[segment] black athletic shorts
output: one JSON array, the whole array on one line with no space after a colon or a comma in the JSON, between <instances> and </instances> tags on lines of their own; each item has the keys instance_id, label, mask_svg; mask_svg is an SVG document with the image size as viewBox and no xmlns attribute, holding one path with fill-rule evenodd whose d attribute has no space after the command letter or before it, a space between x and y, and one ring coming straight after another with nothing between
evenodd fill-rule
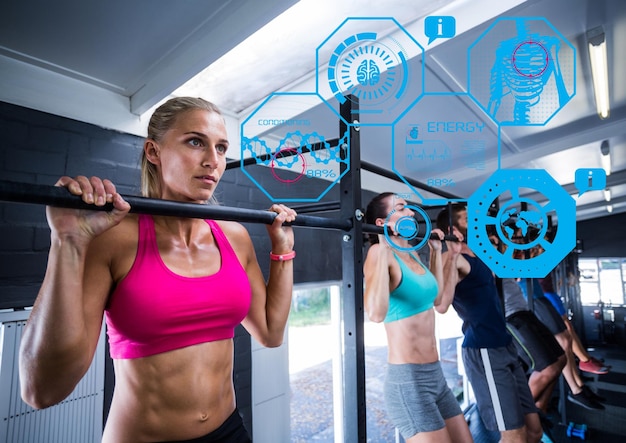
<instances>
[{"instance_id":1,"label":"black athletic shorts","mask_svg":"<svg viewBox=\"0 0 626 443\"><path fill-rule=\"evenodd\" d=\"M227 420L215 430L204 436L189 440L170 442L162 442L165 443L251 443L252 441L245 427L237 409L236 409Z\"/></svg>"},{"instance_id":2,"label":"black athletic shorts","mask_svg":"<svg viewBox=\"0 0 626 443\"><path fill-rule=\"evenodd\" d=\"M530 371L540 371L544 369L557 361L564 352L551 331L530 311L519 311L507 317L507 328L513 336L515 345L519 355L526 364Z\"/></svg>"}]
</instances>

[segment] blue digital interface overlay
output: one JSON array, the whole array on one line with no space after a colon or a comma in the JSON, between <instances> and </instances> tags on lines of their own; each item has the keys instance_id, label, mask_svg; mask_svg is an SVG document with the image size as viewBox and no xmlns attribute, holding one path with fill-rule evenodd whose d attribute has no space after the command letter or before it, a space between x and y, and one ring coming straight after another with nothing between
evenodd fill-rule
<instances>
[{"instance_id":1,"label":"blue digital interface overlay","mask_svg":"<svg viewBox=\"0 0 626 443\"><path fill-rule=\"evenodd\" d=\"M544 278L564 258L572 251L576 242L576 202L545 170L498 169L468 200L468 246L475 253L500 277L505 278L527 277L532 278ZM499 250L490 242L489 235L495 235L503 247ZM534 198L522 197L533 194Z\"/></svg>"},{"instance_id":2,"label":"blue digital interface overlay","mask_svg":"<svg viewBox=\"0 0 626 443\"><path fill-rule=\"evenodd\" d=\"M409 63L410 59L423 55L423 48L394 18L348 18L317 48L316 55L317 66L316 75L317 92L323 97L331 97L342 103L349 99L359 103L355 117L361 125L390 125L410 102L422 93L424 78L424 68L422 63ZM409 97L407 92L410 88L414 96ZM372 29L386 30L383 34Z\"/></svg>"},{"instance_id":3,"label":"blue digital interface overlay","mask_svg":"<svg viewBox=\"0 0 626 443\"><path fill-rule=\"evenodd\" d=\"M452 16L427 16L424 21L424 33L429 38L428 45L429 45L439 38L453 38L456 34L456 19Z\"/></svg>"},{"instance_id":4,"label":"blue digital interface overlay","mask_svg":"<svg viewBox=\"0 0 626 443\"><path fill-rule=\"evenodd\" d=\"M272 94L241 124L242 170L274 202L319 201L349 169L349 131L337 137L338 103L354 100L357 105L347 126L374 126L391 128L392 169L421 204L438 205L450 201L409 184L416 179L430 187L464 196L468 195L468 244L499 277L543 277L571 251L575 244L575 201L545 170L501 170L501 133L504 126L544 126L572 99L576 92L576 50L545 18L498 18L467 49L467 94L424 90L424 48L393 18L347 18L316 49L316 80L314 92ZM409 240L412 251L426 244L431 231L430 219L419 206L410 206L416 216L394 221L395 232L385 232L386 239L393 247L404 248L393 240ZM424 31L429 43L456 36L456 20L449 16L430 16L424 20ZM599 169L579 169L574 177L579 194L604 188L607 178ZM475 176L491 174L488 180L476 189L469 188ZM502 246L500 251L489 242L490 234L497 236ZM305 113L321 103L326 105L323 112ZM255 160L251 166L244 166L244 158ZM297 186L298 198L292 196Z\"/></svg>"},{"instance_id":5,"label":"blue digital interface overlay","mask_svg":"<svg viewBox=\"0 0 626 443\"><path fill-rule=\"evenodd\" d=\"M495 171L498 165L494 163L487 163L486 158L499 156L499 148L498 127L467 94L424 94L392 127L392 169L421 199L423 204L441 204L440 198L428 198L423 191L411 185L407 177L418 177L421 182L432 188L440 189L453 194L459 193L464 195L474 190L467 187L476 174L488 174Z\"/></svg>"},{"instance_id":6,"label":"blue digital interface overlay","mask_svg":"<svg viewBox=\"0 0 626 443\"><path fill-rule=\"evenodd\" d=\"M320 200L340 179L349 169L349 130L341 137L337 137L337 114L314 93L273 93L241 124L241 166L243 171L272 202L315 202ZM300 115L302 111L320 105L322 111L305 118ZM254 159L250 165L245 159Z\"/></svg>"},{"instance_id":7,"label":"blue digital interface overlay","mask_svg":"<svg viewBox=\"0 0 626 443\"><path fill-rule=\"evenodd\" d=\"M412 212L412 215L403 215L396 220L391 221L392 216L396 214L396 210L391 211L387 216L383 226L385 239L390 246L400 251L406 252L420 249L428 242L432 229L432 224L428 215L421 207L409 204L404 207ZM398 243L399 239L406 240L411 246L403 246Z\"/></svg>"},{"instance_id":8,"label":"blue digital interface overlay","mask_svg":"<svg viewBox=\"0 0 626 443\"><path fill-rule=\"evenodd\" d=\"M576 60L576 49L545 18L502 18L495 21L468 49L468 91L492 118L502 125L544 125L561 109L568 103L575 94Z\"/></svg>"},{"instance_id":9,"label":"blue digital interface overlay","mask_svg":"<svg viewBox=\"0 0 626 443\"><path fill-rule=\"evenodd\" d=\"M575 171L575 180L574 184L579 192L578 197L582 196L586 191L603 190L606 188L606 173L604 169L598 168L580 168Z\"/></svg>"}]
</instances>

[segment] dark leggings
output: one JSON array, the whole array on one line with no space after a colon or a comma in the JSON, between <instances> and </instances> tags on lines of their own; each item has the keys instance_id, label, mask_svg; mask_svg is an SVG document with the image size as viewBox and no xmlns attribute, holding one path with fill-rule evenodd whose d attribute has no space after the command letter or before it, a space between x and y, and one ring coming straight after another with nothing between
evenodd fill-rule
<instances>
[{"instance_id":1,"label":"dark leggings","mask_svg":"<svg viewBox=\"0 0 626 443\"><path fill-rule=\"evenodd\" d=\"M222 425L215 430L204 436L189 440L162 443L251 443L252 441L245 427L237 409L233 413Z\"/></svg>"}]
</instances>

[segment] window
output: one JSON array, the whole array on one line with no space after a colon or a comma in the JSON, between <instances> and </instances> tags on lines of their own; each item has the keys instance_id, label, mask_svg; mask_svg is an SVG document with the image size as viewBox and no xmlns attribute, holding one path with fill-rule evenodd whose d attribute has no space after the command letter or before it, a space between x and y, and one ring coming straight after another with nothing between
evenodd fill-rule
<instances>
[{"instance_id":1,"label":"window","mask_svg":"<svg viewBox=\"0 0 626 443\"><path fill-rule=\"evenodd\" d=\"M337 441L336 437L342 433L341 429L335 429L336 421L340 420L343 412L341 358L340 283L323 282L315 284L299 285L294 288L288 333L291 400L290 404L291 441L299 443L318 441ZM387 357L387 342L383 324L372 323L365 317L364 325L366 410L368 437L377 442L396 442L395 429L386 416L383 394Z\"/></svg>"},{"instance_id":2,"label":"window","mask_svg":"<svg viewBox=\"0 0 626 443\"><path fill-rule=\"evenodd\" d=\"M581 302L585 305L595 305L600 301L608 305L625 305L625 293L626 289L624 281L624 276L626 276L626 258L592 258L592 259L579 259L579 268L580 272L579 281L581 292Z\"/></svg>"},{"instance_id":3,"label":"window","mask_svg":"<svg viewBox=\"0 0 626 443\"><path fill-rule=\"evenodd\" d=\"M288 326L289 370L291 396L290 405L291 442L306 443L316 441L334 441L340 429L335 429L336 420L341 420L342 408L342 374L340 366L342 357L341 342L340 293L342 288L338 282L322 282L313 284L297 285L294 289ZM372 323L365 315L364 322L365 374L367 433L372 442L396 442L396 430L389 420L385 409L383 392L387 363L387 344L384 323ZM459 351L462 338L461 321L454 310L450 309L445 315L436 314L436 332L442 367L448 384L463 406L467 404L467 383L463 376Z\"/></svg>"},{"instance_id":4,"label":"window","mask_svg":"<svg viewBox=\"0 0 626 443\"><path fill-rule=\"evenodd\" d=\"M331 321L331 306L330 301L331 285L327 283L320 283L316 285L299 285L294 288L288 326L289 362L289 370L291 397L290 404L291 441L305 443L324 436L333 436L333 373L332 362L334 346L338 339L334 337Z\"/></svg>"}]
</instances>

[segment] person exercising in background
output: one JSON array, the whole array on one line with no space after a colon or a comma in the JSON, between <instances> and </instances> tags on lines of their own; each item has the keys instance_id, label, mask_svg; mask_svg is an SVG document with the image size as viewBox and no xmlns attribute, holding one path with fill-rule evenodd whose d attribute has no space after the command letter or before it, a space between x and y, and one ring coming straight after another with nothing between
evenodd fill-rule
<instances>
[{"instance_id":1,"label":"person exercising in background","mask_svg":"<svg viewBox=\"0 0 626 443\"><path fill-rule=\"evenodd\" d=\"M429 240L430 253L429 268L423 264L406 239L396 235L398 219L414 216L404 199L390 192L380 194L371 200L365 212L365 221L369 224L388 227L394 243L399 247L393 248L383 235L369 234L370 245L364 265L365 288L364 295L365 310L373 322L384 322L388 345L388 363L384 389L386 409L393 423L408 443L468 443L474 441L457 400L446 383L439 359L435 334L435 316L433 307L438 310L442 303L443 267L441 255L443 232L436 229L432 231L439 239Z\"/></svg>"},{"instance_id":2,"label":"person exercising in background","mask_svg":"<svg viewBox=\"0 0 626 443\"><path fill-rule=\"evenodd\" d=\"M107 443L173 442L203 442L242 443L251 441L236 407L233 374L234 328L241 323L263 345L273 347L281 345L290 308L293 280L294 238L292 228L282 225L295 219L295 210L275 204L269 209L277 214L268 228L271 245L269 279L265 282L247 229L234 222L128 214L130 207L109 180L83 177L61 177L57 183L90 205L101 206L111 202L113 209L108 212L47 207L47 217L51 232L51 244L46 275L24 330L18 359L22 399L37 409L57 404L69 395L90 366L105 316L116 384L102 440ZM150 120L142 154L142 194L147 197L202 205L210 201L224 172L228 142L224 118L215 105L202 99L178 96L157 107Z\"/></svg>"},{"instance_id":3,"label":"person exercising in background","mask_svg":"<svg viewBox=\"0 0 626 443\"><path fill-rule=\"evenodd\" d=\"M465 370L474 392L479 413L487 429L500 432L502 443L536 443L541 440L543 433L537 409L511 337L507 330L504 316L493 273L469 248L465 242L447 242L448 250L443 254L444 274L451 276L446 282L442 299L448 305L441 305L438 310L445 313L451 303L463 322L464 340L462 346L462 356ZM442 210L437 217L437 228L463 239L467 236L467 211L464 205L454 204L451 208Z\"/></svg>"},{"instance_id":4,"label":"person exercising in background","mask_svg":"<svg viewBox=\"0 0 626 443\"><path fill-rule=\"evenodd\" d=\"M534 309L538 317L548 328L552 332L564 351L566 356L566 364L562 372L564 377L571 392L567 396L568 400L590 410L601 410L605 409L603 404L604 398L597 394L583 382L575 363L572 345L573 341L564 321L553 306L543 294L541 287L536 279L533 279L532 286ZM518 283L525 295L527 291L527 279L521 279Z\"/></svg>"},{"instance_id":5,"label":"person exercising in background","mask_svg":"<svg viewBox=\"0 0 626 443\"><path fill-rule=\"evenodd\" d=\"M544 295L550 302L561 316L572 340L572 351L579 360L578 368L582 371L598 374L607 374L611 368L602 361L589 354L578 335L568 316L567 311L560 296L556 292L552 279L551 272L544 278L537 279L543 291ZM574 371L578 385L584 385L578 371ZM536 254L541 254L543 249L538 244Z\"/></svg>"},{"instance_id":6,"label":"person exercising in background","mask_svg":"<svg viewBox=\"0 0 626 443\"><path fill-rule=\"evenodd\" d=\"M521 289L514 278L502 278L502 289L507 327L513 338L520 358L527 364L530 375L528 379L528 384L537 407L543 414L547 413L550 399L559 376L566 363L565 353L550 331L528 308L527 302ZM490 242L500 253L504 253L506 245L501 243L499 237L493 232L489 237Z\"/></svg>"},{"instance_id":7,"label":"person exercising in background","mask_svg":"<svg viewBox=\"0 0 626 443\"><path fill-rule=\"evenodd\" d=\"M600 403L601 397L584 384L577 371L572 350L572 339L562 318L551 303L545 296L537 279L529 280L525 278L519 280L518 284L526 300L528 300L528 284L532 284L533 311L537 317L548 329L553 335L565 353L566 363L563 368L562 373L570 389L571 393L567 396L568 400L590 410L603 410L604 406ZM531 226L526 230L527 237L523 235L520 229L515 229L511 241L522 244L527 243L527 238L535 238L538 233L537 228ZM514 258L518 260L530 259L537 255L537 247L532 247L526 252L520 249L514 250Z\"/></svg>"}]
</instances>

